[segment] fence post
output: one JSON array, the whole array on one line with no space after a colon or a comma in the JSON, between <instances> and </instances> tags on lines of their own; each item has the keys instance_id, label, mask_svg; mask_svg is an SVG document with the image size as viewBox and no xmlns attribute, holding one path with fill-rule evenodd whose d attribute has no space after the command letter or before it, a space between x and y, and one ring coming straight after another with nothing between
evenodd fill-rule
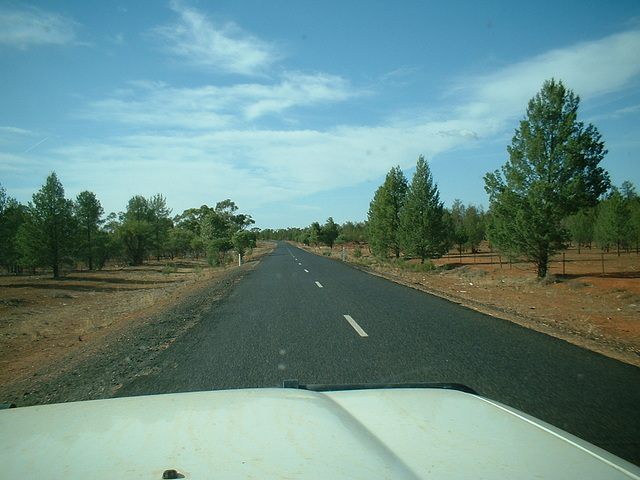
<instances>
[{"instance_id":1,"label":"fence post","mask_svg":"<svg viewBox=\"0 0 640 480\"><path fill-rule=\"evenodd\" d=\"M601 259L602 273L604 276L605 272L604 258L604 254L602 251L601 253Z\"/></svg>"},{"instance_id":2,"label":"fence post","mask_svg":"<svg viewBox=\"0 0 640 480\"><path fill-rule=\"evenodd\" d=\"M565 275L565 254L566 256L565 252L563 252L562 257L562 274Z\"/></svg>"}]
</instances>

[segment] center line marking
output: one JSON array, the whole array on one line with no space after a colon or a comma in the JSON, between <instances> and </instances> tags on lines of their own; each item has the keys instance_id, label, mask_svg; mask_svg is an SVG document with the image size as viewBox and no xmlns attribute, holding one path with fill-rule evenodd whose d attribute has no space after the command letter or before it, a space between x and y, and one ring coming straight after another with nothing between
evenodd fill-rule
<instances>
[{"instance_id":1,"label":"center line marking","mask_svg":"<svg viewBox=\"0 0 640 480\"><path fill-rule=\"evenodd\" d=\"M316 281L315 280L315 284L320 288L324 288L323 287L320 282Z\"/></svg>"},{"instance_id":2,"label":"center line marking","mask_svg":"<svg viewBox=\"0 0 640 480\"><path fill-rule=\"evenodd\" d=\"M302 264L299 262L298 264L301 266Z\"/></svg>"},{"instance_id":3,"label":"center line marking","mask_svg":"<svg viewBox=\"0 0 640 480\"><path fill-rule=\"evenodd\" d=\"M361 337L368 337L368 335L358 324L350 315L343 315L344 317L354 329Z\"/></svg>"},{"instance_id":4,"label":"center line marking","mask_svg":"<svg viewBox=\"0 0 640 480\"><path fill-rule=\"evenodd\" d=\"M308 273L310 272L306 269L303 270L307 273Z\"/></svg>"}]
</instances>

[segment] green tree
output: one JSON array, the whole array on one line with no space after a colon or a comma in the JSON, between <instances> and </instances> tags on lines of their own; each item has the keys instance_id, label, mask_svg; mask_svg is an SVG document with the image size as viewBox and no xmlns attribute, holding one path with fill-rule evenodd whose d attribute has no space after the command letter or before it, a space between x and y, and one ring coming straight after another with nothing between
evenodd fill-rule
<instances>
[{"instance_id":1,"label":"green tree","mask_svg":"<svg viewBox=\"0 0 640 480\"><path fill-rule=\"evenodd\" d=\"M465 207L459 199L455 199L451 209L452 235L452 240L455 245L457 245L459 253L462 254L466 245L469 240L469 237L465 223L466 209Z\"/></svg>"},{"instance_id":2,"label":"green tree","mask_svg":"<svg viewBox=\"0 0 640 480\"><path fill-rule=\"evenodd\" d=\"M32 195L33 202L28 205L25 221L20 227L18 234L18 242L24 264L31 267L42 266L52 267L54 278L59 277L61 264L70 262L74 251L74 240L75 228L73 214L73 202L65 198L64 189L55 172L52 172L39 192Z\"/></svg>"},{"instance_id":3,"label":"green tree","mask_svg":"<svg viewBox=\"0 0 640 480\"><path fill-rule=\"evenodd\" d=\"M233 249L233 245L230 239L226 238L214 238L208 243L207 247L208 261L209 265L225 265L227 260L227 255L229 251Z\"/></svg>"},{"instance_id":4,"label":"green tree","mask_svg":"<svg viewBox=\"0 0 640 480\"><path fill-rule=\"evenodd\" d=\"M340 233L344 236L346 242L355 242L360 243L366 241L366 227L365 222L359 222L355 223L350 221L348 221L341 225Z\"/></svg>"},{"instance_id":5,"label":"green tree","mask_svg":"<svg viewBox=\"0 0 640 480\"><path fill-rule=\"evenodd\" d=\"M256 233L251 231L244 230L234 234L232 238L232 242L233 246L238 253L243 257L247 249L252 249L256 247Z\"/></svg>"},{"instance_id":6,"label":"green tree","mask_svg":"<svg viewBox=\"0 0 640 480\"><path fill-rule=\"evenodd\" d=\"M238 208L234 202L229 199L227 199L216 204L215 210L222 218L226 224L228 229L228 234L226 235L230 238L235 233L244 230L256 222L254 222L250 215L240 213L236 214Z\"/></svg>"},{"instance_id":7,"label":"green tree","mask_svg":"<svg viewBox=\"0 0 640 480\"><path fill-rule=\"evenodd\" d=\"M523 256L535 264L539 279L546 276L549 258L563 247L565 234L562 221L582 208L594 205L609 186L608 174L598 165L606 153L601 136L594 125L586 126L577 120L579 97L554 79L545 82L539 93L529 101L525 117L521 122L508 148L509 160L500 170L485 175L485 189L490 197L491 220L488 233L490 241L501 250L515 256Z\"/></svg>"},{"instance_id":8,"label":"green tree","mask_svg":"<svg viewBox=\"0 0 640 480\"><path fill-rule=\"evenodd\" d=\"M185 257L192 247L192 243L196 236L194 232L189 229L178 226L174 226L169 232L167 242L167 248L172 259L176 256Z\"/></svg>"},{"instance_id":9,"label":"green tree","mask_svg":"<svg viewBox=\"0 0 640 480\"><path fill-rule=\"evenodd\" d=\"M386 176L383 184L377 189L371 202L368 213L368 237L369 245L373 253L384 257L388 256L390 251L398 258L401 250L400 227L400 216L407 193L407 181L401 169L397 166L391 169Z\"/></svg>"},{"instance_id":10,"label":"green tree","mask_svg":"<svg viewBox=\"0 0 640 480\"><path fill-rule=\"evenodd\" d=\"M148 200L141 196L137 195L129 199L126 212L120 214L120 224L118 227L118 236L123 242L128 257L133 265L142 265L150 250L153 244L153 225L152 220L153 214L150 208Z\"/></svg>"},{"instance_id":11,"label":"green tree","mask_svg":"<svg viewBox=\"0 0 640 480\"><path fill-rule=\"evenodd\" d=\"M18 273L20 269L20 259L21 255L18 249L16 238L20 225L24 222L26 213L26 207L22 205L15 199L6 195L6 190L0 185L0 243L2 246L0 249L0 265L4 266L7 270L14 273Z\"/></svg>"},{"instance_id":12,"label":"green tree","mask_svg":"<svg viewBox=\"0 0 640 480\"><path fill-rule=\"evenodd\" d=\"M595 208L583 208L576 213L570 216L565 219L565 226L569 232L570 237L572 241L576 242L578 249L579 254L583 245L588 245L590 248L594 235L594 226L596 221Z\"/></svg>"},{"instance_id":13,"label":"green tree","mask_svg":"<svg viewBox=\"0 0 640 480\"><path fill-rule=\"evenodd\" d=\"M640 197L637 193L632 183L628 181L622 183L621 191L629 210L629 241L631 245L635 246L636 254L640 253Z\"/></svg>"},{"instance_id":14,"label":"green tree","mask_svg":"<svg viewBox=\"0 0 640 480\"><path fill-rule=\"evenodd\" d=\"M195 235L199 236L201 232L201 225L204 218L209 214L215 210L207 205L203 205L199 208L193 208L185 210L182 214L175 216L174 221L175 225L181 228L192 231Z\"/></svg>"},{"instance_id":15,"label":"green tree","mask_svg":"<svg viewBox=\"0 0 640 480\"><path fill-rule=\"evenodd\" d=\"M468 242L472 252L475 253L478 249L485 236L485 214L482 207L477 207L473 205L466 206L464 217L464 222L465 230L468 236Z\"/></svg>"},{"instance_id":16,"label":"green tree","mask_svg":"<svg viewBox=\"0 0 640 480\"><path fill-rule=\"evenodd\" d=\"M437 185L433 181L431 172L428 165L423 156L420 156L417 163L416 170L406 196L400 218L402 246L406 255L420 257L422 264L426 258L438 258L447 252L450 246L451 233L449 229L450 222L445 221L444 214L444 205L440 200Z\"/></svg>"},{"instance_id":17,"label":"green tree","mask_svg":"<svg viewBox=\"0 0 640 480\"><path fill-rule=\"evenodd\" d=\"M77 197L74 206L74 211L78 226L78 249L80 257L85 259L90 270L93 270L93 262L96 257L100 239L98 234L100 227L105 221L100 218L104 215L104 210L94 193L89 191L83 191Z\"/></svg>"},{"instance_id":18,"label":"green tree","mask_svg":"<svg viewBox=\"0 0 640 480\"><path fill-rule=\"evenodd\" d=\"M612 246L616 247L619 257L621 248L628 247L630 243L632 232L630 219L631 213L629 204L617 188L613 188L610 196L600 202L597 209L597 218L594 229L594 235L599 246L608 250Z\"/></svg>"},{"instance_id":19,"label":"green tree","mask_svg":"<svg viewBox=\"0 0 640 480\"><path fill-rule=\"evenodd\" d=\"M322 234L323 236L322 228L319 223L320 222L313 222L310 227L309 238L310 242L315 244L317 248L322 240Z\"/></svg>"},{"instance_id":20,"label":"green tree","mask_svg":"<svg viewBox=\"0 0 640 480\"><path fill-rule=\"evenodd\" d=\"M170 215L172 211L166 204L166 200L163 195L158 194L150 198L148 202L152 232L152 248L158 261L165 250L169 232L173 224Z\"/></svg>"},{"instance_id":21,"label":"green tree","mask_svg":"<svg viewBox=\"0 0 640 480\"><path fill-rule=\"evenodd\" d=\"M321 231L321 236L322 242L331 248L333 247L335 241L339 234L339 230L338 226L334 221L332 217L329 217L326 222Z\"/></svg>"}]
</instances>

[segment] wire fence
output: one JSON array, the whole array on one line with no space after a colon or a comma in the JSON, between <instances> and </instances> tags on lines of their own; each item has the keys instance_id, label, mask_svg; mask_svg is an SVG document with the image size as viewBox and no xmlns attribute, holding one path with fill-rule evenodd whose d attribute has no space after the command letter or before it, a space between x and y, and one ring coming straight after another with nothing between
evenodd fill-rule
<instances>
[{"instance_id":1,"label":"wire fence","mask_svg":"<svg viewBox=\"0 0 640 480\"><path fill-rule=\"evenodd\" d=\"M577 249L573 248L553 256L550 260L547 272L558 275L582 275L587 274L596 275L625 274L631 277L640 276L640 255L636 253L621 252L619 256L615 251L605 251L598 249L581 249L579 254ZM473 253L467 253L451 252L443 257L440 262L458 266L475 265L485 265L494 267L498 265L502 268L533 269L532 263L525 260L514 260L490 250Z\"/></svg>"}]
</instances>

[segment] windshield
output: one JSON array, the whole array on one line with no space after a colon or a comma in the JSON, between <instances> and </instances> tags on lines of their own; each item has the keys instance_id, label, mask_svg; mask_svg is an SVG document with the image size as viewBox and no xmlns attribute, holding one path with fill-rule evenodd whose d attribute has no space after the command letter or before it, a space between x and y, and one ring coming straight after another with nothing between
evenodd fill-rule
<instances>
[{"instance_id":1,"label":"windshield","mask_svg":"<svg viewBox=\"0 0 640 480\"><path fill-rule=\"evenodd\" d=\"M186 0L125 2L0 2L0 370L1 402L21 406L165 393L306 385L455 384L517 408L640 465L640 195L640 136L640 4L628 0L613 5L557 2L499 4L495 2L201 2Z\"/></svg>"}]
</instances>

